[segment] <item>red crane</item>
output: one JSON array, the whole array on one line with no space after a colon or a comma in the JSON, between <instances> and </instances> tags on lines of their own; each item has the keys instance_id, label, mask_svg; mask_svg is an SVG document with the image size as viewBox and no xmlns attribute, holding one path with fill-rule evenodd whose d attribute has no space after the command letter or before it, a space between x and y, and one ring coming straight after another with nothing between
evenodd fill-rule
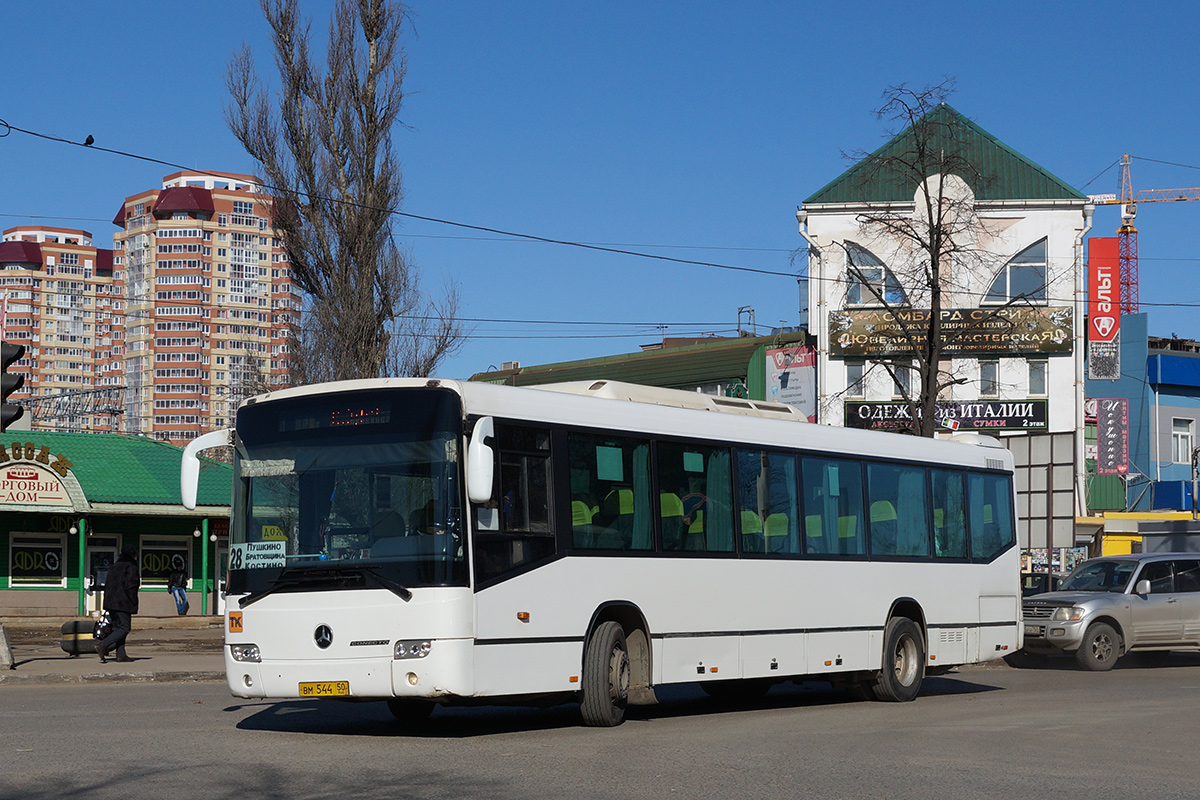
<instances>
[{"instance_id":1,"label":"red crane","mask_svg":"<svg viewBox=\"0 0 1200 800\"><path fill-rule=\"evenodd\" d=\"M1133 224L1139 203L1154 202L1170 202L1200 200L1200 188L1174 189L1154 189L1133 191L1130 170L1131 157L1126 153L1121 160L1121 197L1111 194L1090 196L1089 201L1095 205L1121 205L1122 224L1117 232L1119 241L1120 295L1120 313L1124 315L1139 313L1138 287L1139 279L1137 231Z\"/></svg>"}]
</instances>

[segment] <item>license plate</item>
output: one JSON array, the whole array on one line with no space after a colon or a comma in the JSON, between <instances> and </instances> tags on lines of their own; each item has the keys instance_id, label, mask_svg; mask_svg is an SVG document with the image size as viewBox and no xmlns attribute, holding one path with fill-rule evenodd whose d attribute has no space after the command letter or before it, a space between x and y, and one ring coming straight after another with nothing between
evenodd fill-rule
<instances>
[{"instance_id":1,"label":"license plate","mask_svg":"<svg viewBox=\"0 0 1200 800\"><path fill-rule=\"evenodd\" d=\"M1024 625L1024 633L1028 635L1041 636L1041 626L1037 625Z\"/></svg>"},{"instance_id":2,"label":"license plate","mask_svg":"<svg viewBox=\"0 0 1200 800\"><path fill-rule=\"evenodd\" d=\"M324 682L305 682L299 683L299 697L317 697L348 696L350 692L349 681L326 681Z\"/></svg>"}]
</instances>

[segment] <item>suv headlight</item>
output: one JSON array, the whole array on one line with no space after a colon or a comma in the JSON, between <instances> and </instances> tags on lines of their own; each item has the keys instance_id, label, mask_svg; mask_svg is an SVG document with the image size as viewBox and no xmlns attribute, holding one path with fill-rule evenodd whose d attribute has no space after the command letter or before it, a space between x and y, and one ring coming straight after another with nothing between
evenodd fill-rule
<instances>
[{"instance_id":1,"label":"suv headlight","mask_svg":"<svg viewBox=\"0 0 1200 800\"><path fill-rule=\"evenodd\" d=\"M261 655L258 645L254 644L230 644L231 654L234 660L240 662L261 662Z\"/></svg>"},{"instance_id":2,"label":"suv headlight","mask_svg":"<svg viewBox=\"0 0 1200 800\"><path fill-rule=\"evenodd\" d=\"M1082 619L1085 614L1085 609L1078 607L1063 607L1055 610L1052 619L1056 621L1076 621Z\"/></svg>"}]
</instances>

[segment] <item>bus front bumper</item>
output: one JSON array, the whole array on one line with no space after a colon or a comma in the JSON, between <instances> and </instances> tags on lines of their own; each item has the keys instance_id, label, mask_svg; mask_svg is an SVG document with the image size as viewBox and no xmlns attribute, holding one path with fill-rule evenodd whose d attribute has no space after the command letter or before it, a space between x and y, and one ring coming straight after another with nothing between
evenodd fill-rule
<instances>
[{"instance_id":1,"label":"bus front bumper","mask_svg":"<svg viewBox=\"0 0 1200 800\"><path fill-rule=\"evenodd\" d=\"M376 698L402 697L435 699L450 696L470 697L473 692L472 669L473 640L468 639L433 639L428 654L421 657L380 657L345 659L327 659L313 658L292 660L265 658L258 662L236 660L229 645L225 647L225 662L228 686L234 696L250 698L302 698L331 697Z\"/></svg>"}]
</instances>

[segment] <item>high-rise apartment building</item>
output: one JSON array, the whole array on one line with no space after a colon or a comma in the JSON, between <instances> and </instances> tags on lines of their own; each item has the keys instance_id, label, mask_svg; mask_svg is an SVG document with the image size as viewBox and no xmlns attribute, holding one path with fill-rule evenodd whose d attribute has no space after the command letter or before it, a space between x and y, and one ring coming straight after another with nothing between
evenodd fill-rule
<instances>
[{"instance_id":1,"label":"high-rise apartment building","mask_svg":"<svg viewBox=\"0 0 1200 800\"><path fill-rule=\"evenodd\" d=\"M123 318L113 279L113 250L94 247L90 231L52 227L24 226L4 230L0 247L0 296L4 313L4 340L27 346L26 355L11 368L26 375L24 387L13 395L18 401L42 397L71 397L89 393L89 403L75 403L71 421L62 416L47 419L47 429L85 429L108 432L119 428L119 409L112 403L122 382L120 358Z\"/></svg>"},{"instance_id":2,"label":"high-rise apartment building","mask_svg":"<svg viewBox=\"0 0 1200 800\"><path fill-rule=\"evenodd\" d=\"M15 368L27 372L26 392L15 396L40 403L34 428L119 431L183 443L206 431L231 425L235 409L246 397L287 382L290 335L299 322L300 302L282 244L270 226L270 199L252 175L180 172L164 177L163 186L127 197L113 221L118 226L112 251L93 247L87 231L24 227L5 230L0 248L0 290L8 295L8 339L31 347ZM39 398L58 397L85 390L108 400L96 404L64 403L58 410Z\"/></svg>"},{"instance_id":3,"label":"high-rise apartment building","mask_svg":"<svg viewBox=\"0 0 1200 800\"><path fill-rule=\"evenodd\" d=\"M114 281L126 303L123 367L125 385L123 430L183 443L205 431L228 426L241 400L287 380L289 332L298 321L299 298L294 290L284 248L270 226L270 199L252 175L179 172L165 177L162 187L127 197L113 222L123 229L115 234Z\"/></svg>"}]
</instances>

